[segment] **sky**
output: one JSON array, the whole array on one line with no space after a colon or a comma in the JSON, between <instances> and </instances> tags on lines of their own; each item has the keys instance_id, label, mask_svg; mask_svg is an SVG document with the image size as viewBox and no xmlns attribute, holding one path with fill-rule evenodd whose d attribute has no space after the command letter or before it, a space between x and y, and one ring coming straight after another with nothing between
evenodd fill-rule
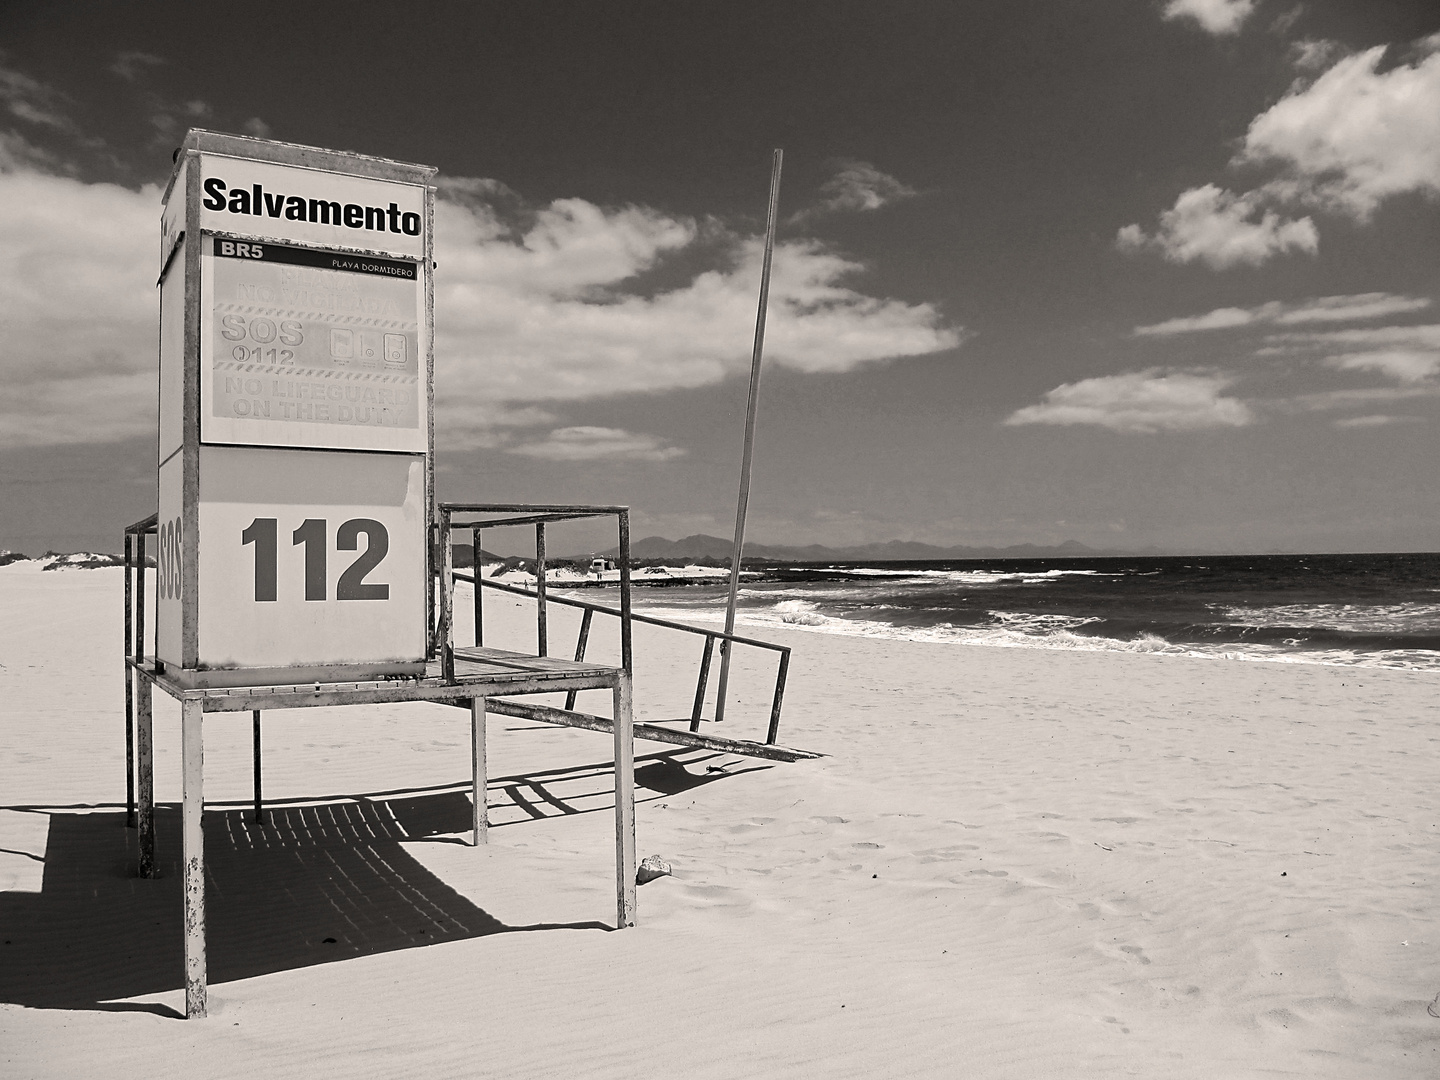
<instances>
[{"instance_id":1,"label":"sky","mask_svg":"<svg viewBox=\"0 0 1440 1080\"><path fill-rule=\"evenodd\" d=\"M898 539L974 547L1075 540L1098 549L1182 552L1440 551L1440 9L1432 0L979 0L967 2L640 2L198 5L152 2L0 4L0 549L117 550L123 527L155 509L157 250L160 201L174 149L192 125L436 165L436 456L441 500L628 503L636 536L732 532L772 149L785 150L748 532L756 543L841 545Z\"/></svg>"}]
</instances>

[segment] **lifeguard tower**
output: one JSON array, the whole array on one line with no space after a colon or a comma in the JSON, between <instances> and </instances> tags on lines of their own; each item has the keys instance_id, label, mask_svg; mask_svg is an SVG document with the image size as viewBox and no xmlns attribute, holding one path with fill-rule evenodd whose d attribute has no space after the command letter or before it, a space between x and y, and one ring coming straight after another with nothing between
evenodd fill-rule
<instances>
[{"instance_id":1,"label":"lifeguard tower","mask_svg":"<svg viewBox=\"0 0 1440 1080\"><path fill-rule=\"evenodd\" d=\"M180 702L186 1017L204 1017L207 999L203 814L203 721L210 712L253 713L255 817L262 819L261 718L266 710L423 700L463 707L472 723L472 841L486 843L486 716L490 712L609 732L614 746L616 927L635 925L636 884L633 741L635 737L788 760L810 755L775 745L790 650L783 646L631 613L628 508L622 506L438 504L434 493L433 167L193 129L178 150L161 217L159 376L158 513L125 530L127 815L139 832L139 875L155 874L152 696L156 687ZM689 729L633 723L631 628L637 620L705 637ZM763 744L698 733L714 642L771 650L779 656L769 727ZM549 523L613 516L617 527L619 608L546 594L545 543ZM523 588L454 569L452 535L468 531L478 554L482 530L517 526L536 530L535 586ZM536 648L533 655L484 646L482 591L489 587L536 601ZM552 602L584 609L573 659L550 657L546 611ZM620 663L598 664L584 659L592 618L597 613L619 618ZM474 582L474 646L454 644L455 580ZM574 711L578 691L610 690L612 717ZM558 691L566 694L564 709L509 699ZM147 550L155 555L154 601L147 601Z\"/></svg>"}]
</instances>

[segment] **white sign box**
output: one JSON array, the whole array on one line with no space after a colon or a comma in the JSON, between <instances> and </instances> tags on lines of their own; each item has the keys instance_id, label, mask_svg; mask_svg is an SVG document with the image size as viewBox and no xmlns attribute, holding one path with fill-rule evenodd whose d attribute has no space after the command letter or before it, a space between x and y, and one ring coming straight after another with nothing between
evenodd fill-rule
<instances>
[{"instance_id":1,"label":"white sign box","mask_svg":"<svg viewBox=\"0 0 1440 1080\"><path fill-rule=\"evenodd\" d=\"M433 169L426 166L192 129L180 150L161 216L161 307L157 660L180 684L192 687L350 681L423 673L430 641L431 409Z\"/></svg>"},{"instance_id":2,"label":"white sign box","mask_svg":"<svg viewBox=\"0 0 1440 1080\"><path fill-rule=\"evenodd\" d=\"M426 452L428 423L423 361L424 276L418 262L206 236L201 258L201 438L203 442Z\"/></svg>"},{"instance_id":3,"label":"white sign box","mask_svg":"<svg viewBox=\"0 0 1440 1080\"><path fill-rule=\"evenodd\" d=\"M210 669L325 667L361 665L409 670L425 656L425 473L423 457L342 453L205 446L202 451L199 502L199 668Z\"/></svg>"}]
</instances>

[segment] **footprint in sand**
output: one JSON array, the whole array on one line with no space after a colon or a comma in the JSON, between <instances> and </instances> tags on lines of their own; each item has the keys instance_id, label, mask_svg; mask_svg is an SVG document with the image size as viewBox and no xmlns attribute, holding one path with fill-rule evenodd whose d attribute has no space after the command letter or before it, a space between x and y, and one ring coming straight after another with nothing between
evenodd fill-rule
<instances>
[{"instance_id":1,"label":"footprint in sand","mask_svg":"<svg viewBox=\"0 0 1440 1080\"><path fill-rule=\"evenodd\" d=\"M953 845L945 848L929 849L914 853L921 864L943 861L954 861L967 858L970 852L979 850L979 845L965 844L963 845Z\"/></svg>"},{"instance_id":2,"label":"footprint in sand","mask_svg":"<svg viewBox=\"0 0 1440 1080\"><path fill-rule=\"evenodd\" d=\"M1131 955L1143 965L1147 965L1151 964L1151 960L1145 956L1143 948L1131 945L1121 946L1121 951Z\"/></svg>"}]
</instances>

